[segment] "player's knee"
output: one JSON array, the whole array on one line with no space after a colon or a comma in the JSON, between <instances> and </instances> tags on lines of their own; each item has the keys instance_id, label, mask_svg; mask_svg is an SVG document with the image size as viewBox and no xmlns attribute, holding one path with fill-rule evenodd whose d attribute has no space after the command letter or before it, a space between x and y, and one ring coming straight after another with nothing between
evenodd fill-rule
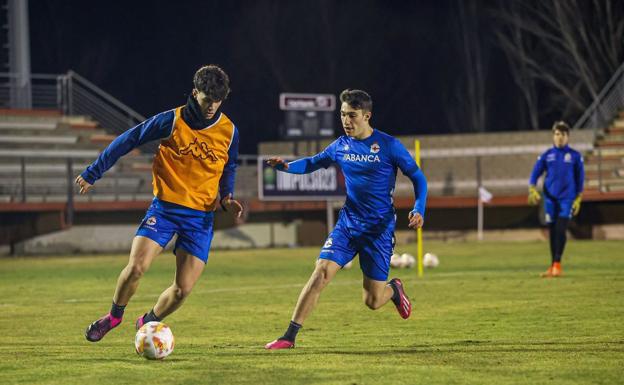
<instances>
[{"instance_id":1,"label":"player's knee","mask_svg":"<svg viewBox=\"0 0 624 385\"><path fill-rule=\"evenodd\" d=\"M325 287L329 282L330 281L329 272L327 268L325 267L317 267L314 272L312 278L312 286L317 289L321 289Z\"/></svg>"},{"instance_id":2,"label":"player's knee","mask_svg":"<svg viewBox=\"0 0 624 385\"><path fill-rule=\"evenodd\" d=\"M141 265L128 265L128 276L130 280L137 280L141 278L144 274L146 270L146 268Z\"/></svg>"},{"instance_id":3,"label":"player's knee","mask_svg":"<svg viewBox=\"0 0 624 385\"><path fill-rule=\"evenodd\" d=\"M364 296L364 302L367 307L372 310L375 310L381 307L381 298L367 292Z\"/></svg>"},{"instance_id":4,"label":"player's knee","mask_svg":"<svg viewBox=\"0 0 624 385\"><path fill-rule=\"evenodd\" d=\"M191 288L182 286L175 285L174 288L174 296L177 301L183 301L190 294L191 290Z\"/></svg>"},{"instance_id":5,"label":"player's knee","mask_svg":"<svg viewBox=\"0 0 624 385\"><path fill-rule=\"evenodd\" d=\"M323 288L324 286L323 282L324 282L323 276L322 273L318 272L315 271L312 276L312 278L310 283L310 287L314 289L319 290Z\"/></svg>"}]
</instances>

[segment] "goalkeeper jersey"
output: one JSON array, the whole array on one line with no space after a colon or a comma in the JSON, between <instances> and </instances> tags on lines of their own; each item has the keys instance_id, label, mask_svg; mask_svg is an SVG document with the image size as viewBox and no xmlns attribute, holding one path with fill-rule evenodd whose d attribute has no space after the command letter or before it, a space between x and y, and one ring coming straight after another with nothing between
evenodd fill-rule
<instances>
[{"instance_id":1,"label":"goalkeeper jersey","mask_svg":"<svg viewBox=\"0 0 624 385\"><path fill-rule=\"evenodd\" d=\"M575 199L577 195L583 191L584 177L584 172L583 159L580 153L566 145L561 148L554 146L549 149L539 156L535 164L529 180L529 185L535 185L539 177L546 171L546 176L544 182L544 193L548 198L560 200L569 199Z\"/></svg>"}]
</instances>

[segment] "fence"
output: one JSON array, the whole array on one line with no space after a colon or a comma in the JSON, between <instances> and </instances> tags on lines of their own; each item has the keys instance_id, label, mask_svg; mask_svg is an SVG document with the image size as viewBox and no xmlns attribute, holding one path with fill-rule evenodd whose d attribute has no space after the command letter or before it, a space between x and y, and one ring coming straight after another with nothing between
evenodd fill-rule
<instances>
[{"instance_id":1,"label":"fence","mask_svg":"<svg viewBox=\"0 0 624 385\"><path fill-rule=\"evenodd\" d=\"M56 109L60 110L60 103L62 99L61 93L62 91L61 80L64 75L32 74L29 83L32 93L31 100L33 109ZM28 85L20 85L18 75L10 73L0 73L0 108L10 108L14 107L21 94L27 90Z\"/></svg>"},{"instance_id":2,"label":"fence","mask_svg":"<svg viewBox=\"0 0 624 385\"><path fill-rule=\"evenodd\" d=\"M616 115L619 110L624 106L624 63L622 63L600 93L597 98L577 121L574 125L574 128L592 128L594 129L605 128Z\"/></svg>"},{"instance_id":3,"label":"fence","mask_svg":"<svg viewBox=\"0 0 624 385\"><path fill-rule=\"evenodd\" d=\"M67 74L56 75L44 74L31 74L29 86L32 90L32 109L53 109L68 115L87 115L95 120L110 133L120 134L129 128L145 120L145 117L124 104L108 93L75 72L70 70ZM20 86L18 82L18 74L0 73L0 108L12 108L20 94L26 86ZM154 152L159 144L149 143L140 148L144 151Z\"/></svg>"}]
</instances>

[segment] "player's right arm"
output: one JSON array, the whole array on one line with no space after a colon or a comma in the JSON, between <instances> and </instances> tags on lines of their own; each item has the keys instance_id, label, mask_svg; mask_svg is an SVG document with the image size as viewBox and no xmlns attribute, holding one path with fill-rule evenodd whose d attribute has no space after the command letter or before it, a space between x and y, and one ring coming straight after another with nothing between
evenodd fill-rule
<instances>
[{"instance_id":1,"label":"player's right arm","mask_svg":"<svg viewBox=\"0 0 624 385\"><path fill-rule=\"evenodd\" d=\"M400 169L402 173L410 179L413 185L415 197L414 208L408 213L408 228L421 228L424 224L425 209L428 191L428 186L426 178L424 174L406 149L400 141L395 138L392 141L393 155L396 166Z\"/></svg>"},{"instance_id":2,"label":"player's right arm","mask_svg":"<svg viewBox=\"0 0 624 385\"><path fill-rule=\"evenodd\" d=\"M334 162L336 141L331 144L323 151L311 157L302 158L291 162L287 162L280 157L272 157L267 160L267 164L280 171L295 174L305 174L313 172L321 168L327 168Z\"/></svg>"},{"instance_id":3,"label":"player's right arm","mask_svg":"<svg viewBox=\"0 0 624 385\"><path fill-rule=\"evenodd\" d=\"M135 148L150 141L168 137L171 133L175 116L175 111L171 110L158 114L121 134L107 146L93 163L86 168L76 179L75 182L80 188L80 193L85 194L90 190L95 182L123 156Z\"/></svg>"},{"instance_id":4,"label":"player's right arm","mask_svg":"<svg viewBox=\"0 0 624 385\"><path fill-rule=\"evenodd\" d=\"M545 169L546 165L545 161L547 152L546 152L539 156L534 166L529 180L528 195L528 203L531 205L537 205L541 199L540 195L536 188L537 180L543 173Z\"/></svg>"}]
</instances>

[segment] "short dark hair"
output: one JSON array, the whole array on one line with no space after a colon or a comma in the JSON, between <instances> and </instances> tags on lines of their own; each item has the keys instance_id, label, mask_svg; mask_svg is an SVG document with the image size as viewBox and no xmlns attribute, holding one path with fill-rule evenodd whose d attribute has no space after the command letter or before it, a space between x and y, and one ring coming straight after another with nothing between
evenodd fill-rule
<instances>
[{"instance_id":1,"label":"short dark hair","mask_svg":"<svg viewBox=\"0 0 624 385\"><path fill-rule=\"evenodd\" d=\"M363 109L361 110L372 112L372 99L369 94L364 91L355 89L346 89L340 93L340 99L341 103L347 103L351 107L355 109Z\"/></svg>"},{"instance_id":2,"label":"short dark hair","mask_svg":"<svg viewBox=\"0 0 624 385\"><path fill-rule=\"evenodd\" d=\"M193 78L193 82L195 89L206 94L212 101L224 101L230 92L229 81L229 77L219 66L212 64L209 65L206 65L197 70Z\"/></svg>"},{"instance_id":3,"label":"short dark hair","mask_svg":"<svg viewBox=\"0 0 624 385\"><path fill-rule=\"evenodd\" d=\"M570 126L564 121L557 121L553 124L552 129L553 133L556 131L561 131L561 132L569 135L570 131Z\"/></svg>"}]
</instances>

